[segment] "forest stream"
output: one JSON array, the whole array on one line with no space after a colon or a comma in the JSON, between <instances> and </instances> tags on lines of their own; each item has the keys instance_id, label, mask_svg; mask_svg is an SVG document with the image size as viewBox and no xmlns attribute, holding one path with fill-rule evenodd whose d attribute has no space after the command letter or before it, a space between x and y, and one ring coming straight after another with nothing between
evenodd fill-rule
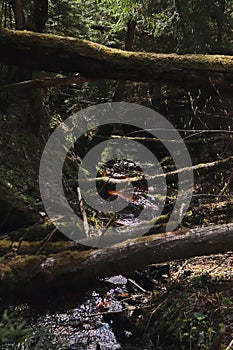
<instances>
[{"instance_id":1,"label":"forest stream","mask_svg":"<svg viewBox=\"0 0 233 350\"><path fill-rule=\"evenodd\" d=\"M232 1L180 0L137 1L45 0L2 0L0 9L0 350L233 350L233 103L232 84L233 78Z\"/></svg>"}]
</instances>

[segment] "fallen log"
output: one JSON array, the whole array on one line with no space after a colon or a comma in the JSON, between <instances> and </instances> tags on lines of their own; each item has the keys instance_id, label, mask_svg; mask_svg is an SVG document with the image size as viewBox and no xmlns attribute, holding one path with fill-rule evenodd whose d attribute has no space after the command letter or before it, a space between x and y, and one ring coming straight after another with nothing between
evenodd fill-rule
<instances>
[{"instance_id":1,"label":"fallen log","mask_svg":"<svg viewBox=\"0 0 233 350\"><path fill-rule=\"evenodd\" d=\"M1 28L0 33L0 43L1 49L0 62L7 64L16 64L31 69L68 73L79 73L90 79L110 79L140 81L166 82L178 84L180 88L188 86L192 83L192 87L212 87L212 89L228 90L232 87L233 65L233 57L221 55L209 55L191 54L187 55L167 54L161 54L141 52L133 52L120 50L111 48L85 40L69 37L63 37L55 35L38 33L26 31L15 31Z\"/></svg>"},{"instance_id":2,"label":"fallen log","mask_svg":"<svg viewBox=\"0 0 233 350\"><path fill-rule=\"evenodd\" d=\"M125 274L136 269L142 268L149 264L153 264L197 256L228 252L233 250L233 223L220 225L177 231L172 233L147 236L129 240L107 248L94 250L81 251L66 251L48 256L42 255L18 256L12 259L0 262L0 296L3 301L8 300L12 300L22 297L26 298L33 295L35 298L39 291L40 296L51 291L56 291L73 288L80 288L85 286L89 289L91 284L103 277L121 273Z\"/></svg>"},{"instance_id":3,"label":"fallen log","mask_svg":"<svg viewBox=\"0 0 233 350\"><path fill-rule=\"evenodd\" d=\"M109 184L113 184L132 183L136 181L139 181L145 178L145 179L166 178L172 178L179 173L190 172L194 171L199 173L207 170L213 167L215 171L221 169L221 167L227 167L231 168L233 163L233 156L229 156L229 157L222 159L214 161L204 163L200 163L190 166L192 167L187 167L160 174L151 176L140 175L138 176L122 179L117 179L106 176L86 179L81 179L80 178L79 183L86 182L92 182L101 181L106 182Z\"/></svg>"},{"instance_id":4,"label":"fallen log","mask_svg":"<svg viewBox=\"0 0 233 350\"><path fill-rule=\"evenodd\" d=\"M7 239L2 239L0 242L0 257L4 257L5 260L10 260L16 256L25 255L37 255L39 251L43 255L55 254L59 252L62 252L66 250L77 250L81 251L85 250L85 246L81 245L74 245L73 241L53 242L48 242L45 247L42 247L41 242L37 241L37 242L20 241L14 242Z\"/></svg>"},{"instance_id":5,"label":"fallen log","mask_svg":"<svg viewBox=\"0 0 233 350\"><path fill-rule=\"evenodd\" d=\"M37 78L32 80L28 80L16 83L5 85L1 85L0 87L0 91L4 91L22 89L44 88L55 87L68 86L74 84L82 84L88 81L88 79L84 77L79 75L74 75L76 76L59 77L51 78L47 78L41 79Z\"/></svg>"}]
</instances>

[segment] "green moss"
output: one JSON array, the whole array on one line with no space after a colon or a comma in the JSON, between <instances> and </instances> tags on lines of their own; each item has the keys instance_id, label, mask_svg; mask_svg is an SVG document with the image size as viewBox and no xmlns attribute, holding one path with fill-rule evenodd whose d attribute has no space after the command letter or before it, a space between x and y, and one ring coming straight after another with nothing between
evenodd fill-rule
<instances>
[{"instance_id":1,"label":"green moss","mask_svg":"<svg viewBox=\"0 0 233 350\"><path fill-rule=\"evenodd\" d=\"M1 33L1 41L7 40L5 41L12 43L16 47L21 47L23 41L26 47L28 45L32 50L33 46L37 47L55 48L59 50L63 49L67 53L74 54L107 62L111 62L114 58L114 65L125 65L129 64L131 68L143 62L144 70L148 64L151 65L155 60L156 64L153 69L159 71L161 67L165 68L174 66L174 70L180 69L185 70L202 70L223 71L233 72L233 59L231 56L215 55L191 54L187 55L167 54L158 54L142 52L130 52L122 50L109 48L103 45L85 40L69 37L63 37L51 34L43 34L25 31L15 31L4 29Z\"/></svg>"}]
</instances>

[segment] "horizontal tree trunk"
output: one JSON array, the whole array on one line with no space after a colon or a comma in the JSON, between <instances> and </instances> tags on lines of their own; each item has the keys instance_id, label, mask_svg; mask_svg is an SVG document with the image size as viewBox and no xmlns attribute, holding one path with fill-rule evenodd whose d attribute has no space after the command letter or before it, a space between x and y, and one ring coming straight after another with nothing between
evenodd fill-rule
<instances>
[{"instance_id":1,"label":"horizontal tree trunk","mask_svg":"<svg viewBox=\"0 0 233 350\"><path fill-rule=\"evenodd\" d=\"M31 242L27 241L23 241L21 240L13 242L8 239L0 239L0 257L4 257L4 259L9 259L9 260L21 255L44 255L55 254L61 252L68 251L80 251L89 250L88 247L80 244L76 244L72 241L67 241L47 242L44 244L40 241Z\"/></svg>"},{"instance_id":2,"label":"horizontal tree trunk","mask_svg":"<svg viewBox=\"0 0 233 350\"><path fill-rule=\"evenodd\" d=\"M84 77L79 75L74 75L76 76L59 77L51 78L47 78L41 79L39 78L25 81L11 84L5 85L0 86L0 91L12 90L17 89L24 89L43 88L54 87L54 86L58 87L63 86L67 86L73 84L83 84L83 83L88 81L88 79Z\"/></svg>"},{"instance_id":3,"label":"horizontal tree trunk","mask_svg":"<svg viewBox=\"0 0 233 350\"><path fill-rule=\"evenodd\" d=\"M216 87L221 90L228 90L232 87L233 67L233 57L220 55L201 55L193 54L187 55L165 54L160 54L140 52L129 52L121 50L109 48L99 44L84 40L68 37L64 37L48 34L42 34L25 31L14 31L5 29L1 29L0 34L0 43L1 49L0 62L7 64L17 64L31 69L44 70L55 72L72 73L80 73L90 79L111 79L143 81L153 81L166 82L178 84L180 88L192 83L192 87Z\"/></svg>"},{"instance_id":4,"label":"horizontal tree trunk","mask_svg":"<svg viewBox=\"0 0 233 350\"><path fill-rule=\"evenodd\" d=\"M93 250L81 251L66 251L48 256L43 255L25 256L18 256L11 260L6 260L0 263L0 294L1 300L11 300L23 295L26 299L31 293L35 298L37 290L41 295L53 290L57 292L63 288L68 289L76 287L80 288L103 277L115 274L126 273L145 266L151 264L197 256L228 252L233 250L233 223L228 224L212 226L174 232L169 234L161 234L148 236L130 240L124 242L108 248Z\"/></svg>"}]
</instances>

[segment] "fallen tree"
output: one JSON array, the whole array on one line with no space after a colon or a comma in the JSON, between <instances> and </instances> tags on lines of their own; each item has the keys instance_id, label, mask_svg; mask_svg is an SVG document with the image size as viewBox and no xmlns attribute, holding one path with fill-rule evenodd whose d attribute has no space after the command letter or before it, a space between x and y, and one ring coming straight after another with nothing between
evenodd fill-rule
<instances>
[{"instance_id":1,"label":"fallen tree","mask_svg":"<svg viewBox=\"0 0 233 350\"><path fill-rule=\"evenodd\" d=\"M76 76L59 77L51 78L38 79L40 78L25 81L11 84L5 85L0 86L0 91L19 89L45 88L52 87L56 86L57 87L65 86L73 84L83 84L83 83L88 81L86 78L79 75L74 75Z\"/></svg>"},{"instance_id":2,"label":"fallen tree","mask_svg":"<svg viewBox=\"0 0 233 350\"><path fill-rule=\"evenodd\" d=\"M179 88L192 84L192 87L207 87L216 88L222 90L228 90L232 86L233 68L233 57L221 55L207 55L191 54L187 55L165 54L160 54L141 52L131 52L111 48L95 43L88 41L70 37L63 37L55 35L37 33L26 31L17 31L2 29L0 31L0 43L1 49L0 62L7 64L15 64L32 69L66 73L79 73L83 75L88 79L111 79L141 81L148 81L178 84Z\"/></svg>"},{"instance_id":3,"label":"fallen tree","mask_svg":"<svg viewBox=\"0 0 233 350\"><path fill-rule=\"evenodd\" d=\"M2 300L10 300L24 296L25 299L31 295L36 298L38 290L41 295L53 291L68 289L76 287L80 289L92 282L106 276L122 273L126 274L131 271L142 268L149 264L187 258L197 256L228 252L233 250L233 223L213 226L177 231L172 233L147 236L129 240L107 248L94 250L94 249L83 251L69 250L49 255L26 255L16 256L12 258L6 259L0 263L0 295Z\"/></svg>"}]
</instances>

